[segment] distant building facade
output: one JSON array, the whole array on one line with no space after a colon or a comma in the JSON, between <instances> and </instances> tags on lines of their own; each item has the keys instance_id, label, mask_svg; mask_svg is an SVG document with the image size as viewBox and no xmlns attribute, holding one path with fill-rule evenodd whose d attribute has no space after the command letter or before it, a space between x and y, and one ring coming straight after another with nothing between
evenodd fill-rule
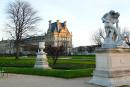
<instances>
[{"instance_id":1,"label":"distant building facade","mask_svg":"<svg viewBox=\"0 0 130 87\"><path fill-rule=\"evenodd\" d=\"M49 21L49 27L46 34L45 35L45 45L48 46L48 45L55 46L59 46L63 45L64 47L66 52L69 53L72 48L72 33L70 32L69 31L66 24L66 21L64 21L64 23L59 22L59 20L56 21L58 22L51 23L51 21Z\"/></svg>"},{"instance_id":2,"label":"distant building facade","mask_svg":"<svg viewBox=\"0 0 130 87\"><path fill-rule=\"evenodd\" d=\"M42 36L34 36L26 38L25 38L21 41L20 48L20 52L22 55L35 54L36 54L36 52L38 49L39 42L45 42L45 38L42 34ZM1 41L0 42L0 53L1 55L8 54L15 54L16 53L15 49L14 40L3 40Z\"/></svg>"},{"instance_id":3,"label":"distant building facade","mask_svg":"<svg viewBox=\"0 0 130 87\"><path fill-rule=\"evenodd\" d=\"M45 42L45 36L41 35L43 36L34 36L27 38L23 39L21 45L21 53L25 55L28 54L36 54L37 50L38 50L39 42Z\"/></svg>"},{"instance_id":4,"label":"distant building facade","mask_svg":"<svg viewBox=\"0 0 130 87\"><path fill-rule=\"evenodd\" d=\"M4 40L0 41L0 54L14 54L14 41L12 40Z\"/></svg>"},{"instance_id":5,"label":"distant building facade","mask_svg":"<svg viewBox=\"0 0 130 87\"><path fill-rule=\"evenodd\" d=\"M91 45L89 46L81 46L73 48L72 47L71 55L94 55L95 53L95 49L100 48L100 46L98 45Z\"/></svg>"}]
</instances>

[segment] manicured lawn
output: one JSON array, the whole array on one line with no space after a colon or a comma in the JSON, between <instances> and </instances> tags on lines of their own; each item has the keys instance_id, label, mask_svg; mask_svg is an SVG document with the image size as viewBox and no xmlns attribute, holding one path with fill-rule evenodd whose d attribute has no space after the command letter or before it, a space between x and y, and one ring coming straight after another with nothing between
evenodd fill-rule
<instances>
[{"instance_id":1,"label":"manicured lawn","mask_svg":"<svg viewBox=\"0 0 130 87\"><path fill-rule=\"evenodd\" d=\"M49 56L49 64L52 68L57 69L79 69L94 68L95 66L95 57L80 56L65 56L67 57L61 57L54 66L53 64L52 66L52 60ZM35 57L22 58L22 56L19 60L15 60L15 58L13 57L0 57L0 66L7 67L33 67L35 63ZM83 60L82 59L83 57L85 57L83 58L88 60ZM63 59L65 58L70 58L70 59ZM82 57L81 59L80 61L80 57ZM71 57L73 57L73 58L72 60Z\"/></svg>"},{"instance_id":2,"label":"manicured lawn","mask_svg":"<svg viewBox=\"0 0 130 87\"><path fill-rule=\"evenodd\" d=\"M84 64L95 64L95 61L91 61L83 60L79 60L67 59L60 59L56 62L59 63L73 63L77 64L75 63Z\"/></svg>"},{"instance_id":3,"label":"manicured lawn","mask_svg":"<svg viewBox=\"0 0 130 87\"><path fill-rule=\"evenodd\" d=\"M32 57L33 58L21 58L17 60L16 61L14 57L0 57L0 66L7 67L32 67L34 65L35 61L36 60Z\"/></svg>"},{"instance_id":4,"label":"manicured lawn","mask_svg":"<svg viewBox=\"0 0 130 87\"><path fill-rule=\"evenodd\" d=\"M86 58L91 59L89 58L94 59L95 59L95 55L79 55L75 56L68 56L75 59L77 58L78 59L88 59Z\"/></svg>"},{"instance_id":5,"label":"manicured lawn","mask_svg":"<svg viewBox=\"0 0 130 87\"><path fill-rule=\"evenodd\" d=\"M66 78L71 78L91 76L92 71L93 73L93 68L95 68L95 56L67 56L63 57L64 56L60 57L56 64L54 65L52 64L52 60L49 56L49 59L48 57L49 65L53 68L49 70L37 69L35 69L33 68L35 63L35 57L29 57L25 58L21 57L21 58L17 60L16 61L14 57L0 57L0 66L4 67L5 71L9 73L26 74L34 75L49 76L59 77Z\"/></svg>"}]
</instances>

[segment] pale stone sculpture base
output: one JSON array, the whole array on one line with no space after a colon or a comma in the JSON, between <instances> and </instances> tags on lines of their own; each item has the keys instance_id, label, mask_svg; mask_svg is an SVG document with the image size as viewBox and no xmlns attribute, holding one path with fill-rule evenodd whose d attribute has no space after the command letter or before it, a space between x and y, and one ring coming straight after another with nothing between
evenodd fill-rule
<instances>
[{"instance_id":1,"label":"pale stone sculpture base","mask_svg":"<svg viewBox=\"0 0 130 87\"><path fill-rule=\"evenodd\" d=\"M93 78L88 82L94 84L95 84L108 87L114 87L126 85L130 85L130 50L126 48L122 49L124 48L114 48L112 49L100 49L96 50L96 68L93 74Z\"/></svg>"},{"instance_id":2,"label":"pale stone sculpture base","mask_svg":"<svg viewBox=\"0 0 130 87\"><path fill-rule=\"evenodd\" d=\"M115 48L116 47L116 43L110 38L109 39L108 37L104 39L104 43L102 44L102 48Z\"/></svg>"},{"instance_id":3,"label":"pale stone sculpture base","mask_svg":"<svg viewBox=\"0 0 130 87\"><path fill-rule=\"evenodd\" d=\"M38 54L37 52L36 64L35 62L34 68L49 69L51 69L48 64L48 59L47 61L46 53L44 52L39 52Z\"/></svg>"}]
</instances>

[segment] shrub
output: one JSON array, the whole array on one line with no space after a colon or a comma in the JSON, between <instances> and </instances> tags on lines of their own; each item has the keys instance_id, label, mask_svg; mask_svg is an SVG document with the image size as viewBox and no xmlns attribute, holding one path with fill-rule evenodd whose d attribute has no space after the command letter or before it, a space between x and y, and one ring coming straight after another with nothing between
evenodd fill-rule
<instances>
[{"instance_id":1,"label":"shrub","mask_svg":"<svg viewBox=\"0 0 130 87\"><path fill-rule=\"evenodd\" d=\"M50 76L64 78L70 78L85 77L92 76L93 69L92 68L88 69L84 69L70 70L63 70L49 69L40 69L28 68L24 68L10 67L4 67L5 71L9 73L24 74L29 75L33 75L46 76Z\"/></svg>"}]
</instances>

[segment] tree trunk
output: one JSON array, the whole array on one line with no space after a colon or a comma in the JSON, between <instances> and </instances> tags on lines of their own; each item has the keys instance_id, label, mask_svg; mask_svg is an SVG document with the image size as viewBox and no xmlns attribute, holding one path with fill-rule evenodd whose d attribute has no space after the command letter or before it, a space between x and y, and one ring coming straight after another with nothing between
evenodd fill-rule
<instances>
[{"instance_id":1,"label":"tree trunk","mask_svg":"<svg viewBox=\"0 0 130 87\"><path fill-rule=\"evenodd\" d=\"M16 50L15 59L19 59L20 49L19 43L16 43Z\"/></svg>"},{"instance_id":2,"label":"tree trunk","mask_svg":"<svg viewBox=\"0 0 130 87\"><path fill-rule=\"evenodd\" d=\"M55 57L53 63L53 65L55 65L57 61L58 57Z\"/></svg>"}]
</instances>

